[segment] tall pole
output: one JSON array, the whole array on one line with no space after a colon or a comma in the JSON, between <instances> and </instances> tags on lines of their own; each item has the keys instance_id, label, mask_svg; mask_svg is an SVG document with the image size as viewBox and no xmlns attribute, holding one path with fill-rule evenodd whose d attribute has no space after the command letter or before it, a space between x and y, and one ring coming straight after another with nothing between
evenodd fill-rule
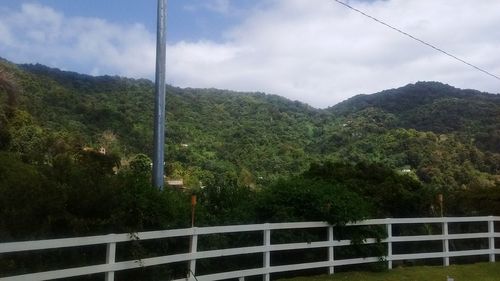
<instances>
[{"instance_id":1,"label":"tall pole","mask_svg":"<svg viewBox=\"0 0 500 281\"><path fill-rule=\"evenodd\" d=\"M152 180L154 186L160 189L163 189L164 183L164 154L165 132L165 79L166 57L166 10L167 0L158 0L157 15L157 35L156 58L155 91L155 104L154 127L154 139L153 172Z\"/></svg>"}]
</instances>

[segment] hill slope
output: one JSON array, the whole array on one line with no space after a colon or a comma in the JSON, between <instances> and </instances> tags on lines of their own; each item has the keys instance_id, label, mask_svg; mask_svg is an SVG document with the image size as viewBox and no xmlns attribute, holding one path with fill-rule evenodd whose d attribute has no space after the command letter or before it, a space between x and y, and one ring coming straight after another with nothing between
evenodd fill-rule
<instances>
[{"instance_id":1,"label":"hill slope","mask_svg":"<svg viewBox=\"0 0 500 281\"><path fill-rule=\"evenodd\" d=\"M299 172L307 168L309 161L304 149L308 146L315 128L315 121L321 112L302 103L289 101L281 97L259 93L241 93L211 89L182 89L167 86L167 157L169 172L174 177L180 176L197 178L210 177L246 178L246 183L254 183L259 178L270 180L279 175ZM95 77L57 70L40 65L22 65L18 67L4 62L3 67L14 76L21 90L18 94L16 109L23 114L28 115L30 120L46 134L58 138L63 135L67 146L92 147L96 148L103 146L109 151L126 157L130 154L141 153L151 154L152 148L153 93L154 85L149 81L106 76Z\"/></svg>"},{"instance_id":2,"label":"hill slope","mask_svg":"<svg viewBox=\"0 0 500 281\"><path fill-rule=\"evenodd\" d=\"M435 82L420 82L396 89L388 90L371 95L361 95L351 98L328 109L335 114L343 116L369 108L376 108L395 116L397 120L397 126L415 129L421 131L431 131L437 133L458 133L463 136L473 138L477 145L481 148L495 152L500 152L500 95L490 94L472 90L462 90L443 84Z\"/></svg>"},{"instance_id":3,"label":"hill slope","mask_svg":"<svg viewBox=\"0 0 500 281\"><path fill-rule=\"evenodd\" d=\"M378 162L394 169L407 171L422 181L440 188L491 186L497 184L500 171L500 96L469 90L461 90L436 82L420 82L416 84L371 95L357 96L326 110L321 110L277 96L260 93L242 93L212 89L184 89L167 87L167 175L176 178L181 177L191 186L198 186L200 181L236 181L244 185L263 185L279 177L297 174L305 170L311 162L326 160L353 162ZM102 148L126 160L138 153L152 154L153 83L149 81L107 76L95 77L57 70L40 65L16 65L3 61L0 68L5 75L3 85L13 85L15 92L0 87L0 125L0 148L18 153L31 163L50 163L58 154L67 153L87 147Z\"/></svg>"}]
</instances>

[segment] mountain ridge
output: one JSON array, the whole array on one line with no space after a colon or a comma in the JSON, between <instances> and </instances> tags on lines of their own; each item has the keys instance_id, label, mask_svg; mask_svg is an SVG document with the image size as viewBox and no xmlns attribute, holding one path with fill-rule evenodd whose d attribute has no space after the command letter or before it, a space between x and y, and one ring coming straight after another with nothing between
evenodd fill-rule
<instances>
[{"instance_id":1,"label":"mountain ridge","mask_svg":"<svg viewBox=\"0 0 500 281\"><path fill-rule=\"evenodd\" d=\"M494 184L493 176L500 173L500 97L471 90L462 90L437 82L420 82L366 96L357 96L327 109L317 109L303 103L278 96L261 93L244 93L225 90L167 87L167 116L166 145L167 175L173 178L184 178L189 186L216 179L235 181L245 185L262 185L277 178L301 173L313 162L329 160L348 162L377 162L394 169L408 167L420 180L439 186L473 186L480 182ZM19 86L18 102L14 116L8 116L4 107L0 108L0 123L4 125L2 147L25 156L29 161L50 163L59 153L67 153L83 147L102 147L126 160L139 153L152 154L153 84L150 80L105 76L96 77L58 70L40 65L15 65L0 61L0 69L10 74ZM0 102L7 99L0 89ZM421 95L426 100L410 98Z\"/></svg>"},{"instance_id":2,"label":"mountain ridge","mask_svg":"<svg viewBox=\"0 0 500 281\"><path fill-rule=\"evenodd\" d=\"M429 88L429 86L445 88L448 93L453 92L455 97L462 98L476 96L500 99L500 93L489 93L467 88L465 89L458 88L447 84L435 81L420 81L396 88L389 89L369 94L359 94L333 105L327 107L323 110L332 111L346 111L343 107L347 104L367 99L371 100L389 95L393 96L401 93L410 88L416 88L420 91L424 88ZM108 83L114 80L123 81L131 81L147 83L154 85L151 80L143 78L136 79L115 75L107 75L93 76L72 71L68 71L36 63L34 64L17 64L18 67L31 73L45 75L61 83L65 83L68 79L79 80L92 80L99 83ZM214 90L220 92L228 92L234 94L261 94L280 97L287 100L307 105L309 107L320 110L323 109L316 108L306 103L301 102L297 100L292 100L282 96L273 94L268 94L260 91L252 92L246 92L230 90L225 90L214 88L203 88L206 90ZM195 90L200 88L192 87L178 87L171 85L166 86L186 90ZM433 98L440 98L439 94Z\"/></svg>"},{"instance_id":3,"label":"mountain ridge","mask_svg":"<svg viewBox=\"0 0 500 281\"><path fill-rule=\"evenodd\" d=\"M426 95L425 100L421 101L416 100L422 104L431 102L437 99L446 97L467 98L478 97L500 101L500 94L489 93L471 89L461 89L444 83L433 81L420 81L415 83L411 83L401 87L386 90L371 94L362 94L354 96L332 106L327 108L327 110L334 111L338 111L343 114L353 109L360 110L364 107L375 106L380 106L380 100L384 98L401 98L402 95L406 95L406 98L411 97L419 97L423 91ZM405 110L409 108L399 106L399 107L384 108L390 112ZM364 103L360 105L356 105L356 103ZM442 95L444 91L447 95Z\"/></svg>"}]
</instances>

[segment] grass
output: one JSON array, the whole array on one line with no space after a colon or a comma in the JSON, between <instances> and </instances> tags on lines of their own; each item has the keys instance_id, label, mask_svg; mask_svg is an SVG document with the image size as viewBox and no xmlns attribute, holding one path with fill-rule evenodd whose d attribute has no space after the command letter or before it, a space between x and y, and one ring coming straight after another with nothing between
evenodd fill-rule
<instances>
[{"instance_id":1,"label":"grass","mask_svg":"<svg viewBox=\"0 0 500 281\"><path fill-rule=\"evenodd\" d=\"M448 267L436 266L421 266L398 268L389 271L381 272L355 272L337 273L333 275L326 275L310 277L300 277L287 280L300 281L446 281L448 276L454 278L455 281L496 281L500 280L500 263L478 263L469 265L452 265Z\"/></svg>"}]
</instances>

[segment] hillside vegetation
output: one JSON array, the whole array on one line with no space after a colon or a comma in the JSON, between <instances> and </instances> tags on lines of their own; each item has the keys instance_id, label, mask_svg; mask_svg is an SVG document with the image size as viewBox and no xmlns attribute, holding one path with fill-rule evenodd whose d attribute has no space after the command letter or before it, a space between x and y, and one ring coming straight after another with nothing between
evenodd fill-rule
<instances>
[{"instance_id":1,"label":"hillside vegetation","mask_svg":"<svg viewBox=\"0 0 500 281\"><path fill-rule=\"evenodd\" d=\"M500 213L497 203L500 197L500 96L469 90L462 90L436 82L421 82L371 95L360 95L324 110L274 95L259 93L243 93L213 89L167 88L166 175L173 179L182 178L186 186L199 193L202 204L196 207L206 211L205 224L280 220L319 219L342 222L363 217L390 216L437 215L435 194L444 193L447 215ZM26 222L25 228L7 232L11 237L33 234L34 225L41 223L38 233L84 233L106 229L169 227L190 221L185 196L171 191L159 192L148 189L150 156L152 152L153 86L152 81L106 76L96 77L35 65L15 65L6 61L0 61L0 189L2 195L0 213L5 230ZM335 210L318 209L316 213L304 214L285 209L286 204L311 204L316 201L340 208ZM347 219L338 216L349 200L362 202L356 215ZM334 203L333 190L347 201ZM300 198L276 199L292 193ZM309 203L303 201L311 193L317 192ZM166 214L185 213L180 219ZM165 207L162 200L178 202ZM21 210L17 207L26 205L33 207ZM264 204L275 204L271 210ZM317 189L305 188L313 184Z\"/></svg>"},{"instance_id":2,"label":"hillside vegetation","mask_svg":"<svg viewBox=\"0 0 500 281\"><path fill-rule=\"evenodd\" d=\"M379 162L395 169L410 169L423 181L453 188L489 182L494 186L494 178L487 175L499 175L500 166L500 96L469 90L461 90L436 82L420 82L416 84L371 95L359 95L326 110L320 110L276 96L259 93L241 93L211 89L184 89L167 87L167 144L166 155L170 176L185 177L191 184L221 176L238 180L247 185L259 185L259 180L270 181L280 176L287 176L302 172L314 161L326 159L356 163L360 161ZM8 120L12 128L20 126L46 138L38 143L49 141L73 147L78 146L103 147L125 159L137 153L152 154L152 141L153 83L147 80L136 80L118 77L94 77L52 69L39 65L23 65L19 67L3 62L2 70L12 76L19 90L11 108L16 114ZM37 157L50 158L55 153L32 143L22 149L27 154L45 154ZM21 140L18 132L12 137L11 146L20 146Z\"/></svg>"},{"instance_id":3,"label":"hillside vegetation","mask_svg":"<svg viewBox=\"0 0 500 281\"><path fill-rule=\"evenodd\" d=\"M367 218L454 215L500 215L500 100L498 95L458 89L436 82L421 82L371 95L356 96L333 107L323 110L277 96L260 93L243 93L213 89L186 89L167 87L166 174L169 179L182 179L188 188L184 193L170 188L159 190L150 185L153 115L153 85L151 81L106 76L96 77L35 65L17 65L0 60L0 242L177 228L191 226L190 194L198 195L195 226L292 221L327 221L336 225L336 235L347 235L361 242L363 237L384 238L383 231L347 231L341 229L346 223ZM0 258L0 276L52 268L62 264L91 264L103 257L98 251L81 249L73 252L53 254L49 260L38 255ZM154 245L133 245L121 253L138 259L153 255L162 249L177 250L185 241L161 241ZM123 280L141 280L184 274L181 266L172 266L161 272L131 274ZM243 236L232 242L215 238L207 242L209 247L222 248L250 241ZM236 258L222 264L208 261L203 265L214 270L233 268L246 258ZM436 199L438 194L444 194L444 210ZM375 255L384 256L382 247L375 247ZM282 241L293 241L294 236L283 235ZM367 256L362 252L355 252L359 256ZM295 259L291 254L283 259Z\"/></svg>"}]
</instances>

